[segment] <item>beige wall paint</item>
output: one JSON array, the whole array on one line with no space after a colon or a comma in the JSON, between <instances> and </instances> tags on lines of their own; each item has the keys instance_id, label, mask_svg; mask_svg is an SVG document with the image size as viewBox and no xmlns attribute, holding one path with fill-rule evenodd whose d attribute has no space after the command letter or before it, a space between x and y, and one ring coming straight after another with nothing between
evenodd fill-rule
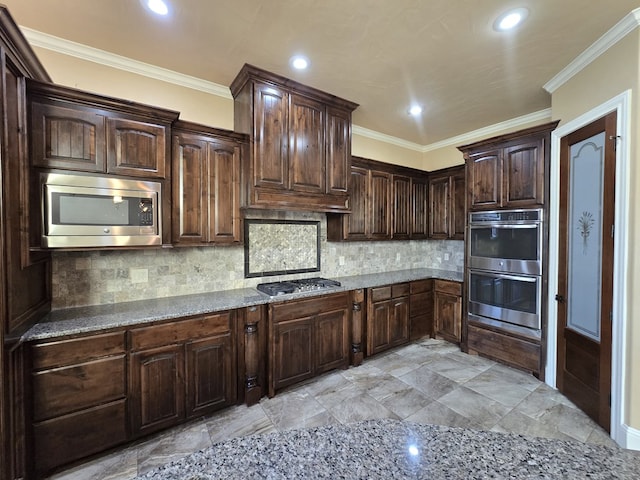
<instances>
[{"instance_id":1,"label":"beige wall paint","mask_svg":"<svg viewBox=\"0 0 640 480\"><path fill-rule=\"evenodd\" d=\"M423 169L423 153L416 150L403 147L353 133L352 138L352 155L380 161L393 164L419 169Z\"/></svg>"},{"instance_id":2,"label":"beige wall paint","mask_svg":"<svg viewBox=\"0 0 640 480\"><path fill-rule=\"evenodd\" d=\"M631 122L631 132L637 132L639 123L640 109L638 103L640 75L639 71L640 41L640 31L636 29L552 94L552 116L564 123L568 122L629 89L632 89ZM636 285L640 285L640 255L633 248L640 240L640 209L638 205L638 192L640 188L640 171L637 166L638 146L637 136L632 135L631 142L630 183L630 197L626 200L629 205L630 222L628 226L630 235L629 276L625 286L629 298L628 313L627 351L629 361L626 366L628 393L626 400L627 417L622 420L633 428L640 429L640 297L633 294Z\"/></svg>"},{"instance_id":3,"label":"beige wall paint","mask_svg":"<svg viewBox=\"0 0 640 480\"><path fill-rule=\"evenodd\" d=\"M33 48L54 82L61 85L96 93L178 111L181 119L223 129L233 130L233 99L219 96L129 72L40 48Z\"/></svg>"}]
</instances>

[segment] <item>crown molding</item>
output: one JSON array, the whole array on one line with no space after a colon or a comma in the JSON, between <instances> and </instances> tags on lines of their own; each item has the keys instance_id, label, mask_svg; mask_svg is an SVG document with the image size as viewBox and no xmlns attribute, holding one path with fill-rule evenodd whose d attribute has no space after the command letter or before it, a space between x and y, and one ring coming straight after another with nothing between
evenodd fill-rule
<instances>
[{"instance_id":1,"label":"crown molding","mask_svg":"<svg viewBox=\"0 0 640 480\"><path fill-rule=\"evenodd\" d=\"M31 45L114 68L137 74L181 86L230 99L232 98L229 88L215 83L135 60L47 34L26 27L20 26L21 30Z\"/></svg>"},{"instance_id":2,"label":"crown molding","mask_svg":"<svg viewBox=\"0 0 640 480\"><path fill-rule=\"evenodd\" d=\"M469 132L437 142L422 147L422 152L424 153L446 147L463 145L474 142L480 139L485 138L504 133L506 130L517 129L525 125L537 122L542 122L551 119L552 111L548 108L498 123Z\"/></svg>"},{"instance_id":3,"label":"crown molding","mask_svg":"<svg viewBox=\"0 0 640 480\"><path fill-rule=\"evenodd\" d=\"M152 65L64 39L37 31L20 25L21 30L31 45L74 57L181 86L197 90L229 99L233 98L228 87L177 72ZM422 145L356 125L352 125L352 132L357 135L418 152L424 153L441 148L469 143L483 137L487 137L501 133L508 129L539 121L548 120L551 116L551 110L548 109L526 115L428 145Z\"/></svg>"},{"instance_id":4,"label":"crown molding","mask_svg":"<svg viewBox=\"0 0 640 480\"><path fill-rule=\"evenodd\" d=\"M597 40L543 86L546 91L552 94L569 80L631 32L640 26L640 8L637 8L628 14L613 27Z\"/></svg>"},{"instance_id":5,"label":"crown molding","mask_svg":"<svg viewBox=\"0 0 640 480\"><path fill-rule=\"evenodd\" d=\"M385 134L356 125L352 125L352 133L364 137L405 148L419 152L423 152L424 147L422 145Z\"/></svg>"}]
</instances>

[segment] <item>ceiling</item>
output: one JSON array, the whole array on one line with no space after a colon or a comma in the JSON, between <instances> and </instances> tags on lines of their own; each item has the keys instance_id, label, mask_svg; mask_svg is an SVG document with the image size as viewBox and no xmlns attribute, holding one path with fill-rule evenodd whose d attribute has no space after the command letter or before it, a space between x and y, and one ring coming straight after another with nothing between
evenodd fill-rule
<instances>
[{"instance_id":1,"label":"ceiling","mask_svg":"<svg viewBox=\"0 0 640 480\"><path fill-rule=\"evenodd\" d=\"M352 119L356 125L423 146L491 125L551 107L551 98L543 86L640 3L636 0L583 1L579 0L171 0L171 12L167 18L152 17L137 0L2 0L18 24L35 30L226 86L230 84L244 63L249 63L360 104ZM497 16L513 7L528 7L530 16L515 32L496 32L492 27ZM304 53L312 63L305 73L291 70L288 59L295 53ZM421 104L425 112L417 119L406 114L411 103Z\"/></svg>"}]
</instances>

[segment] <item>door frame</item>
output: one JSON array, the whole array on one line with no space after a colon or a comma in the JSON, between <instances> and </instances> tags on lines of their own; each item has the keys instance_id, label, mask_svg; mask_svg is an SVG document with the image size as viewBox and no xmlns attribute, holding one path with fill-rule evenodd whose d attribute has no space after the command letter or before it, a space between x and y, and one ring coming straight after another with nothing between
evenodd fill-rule
<instances>
[{"instance_id":1,"label":"door frame","mask_svg":"<svg viewBox=\"0 0 640 480\"><path fill-rule=\"evenodd\" d=\"M557 305L553 299L557 291L559 239L558 223L559 219L560 163L560 142L561 138L614 111L617 112L617 134L619 138L616 151L615 211L614 216L615 234L614 238L613 297L611 396L611 438L619 445L625 448L640 449L640 432L634 433L632 429L624 423L626 417L625 398L628 389L626 379L626 374L628 357L627 353L628 295L627 289L629 274L628 262L629 246L629 203L631 147L631 90L628 90L556 129L551 136L549 237L547 340L545 380L549 386L556 388L557 361Z\"/></svg>"}]
</instances>

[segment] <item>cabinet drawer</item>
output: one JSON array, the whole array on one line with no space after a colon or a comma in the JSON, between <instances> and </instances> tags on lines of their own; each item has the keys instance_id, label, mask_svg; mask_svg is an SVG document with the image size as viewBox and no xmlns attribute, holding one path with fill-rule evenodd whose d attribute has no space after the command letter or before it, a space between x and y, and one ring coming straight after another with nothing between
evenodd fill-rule
<instances>
[{"instance_id":1,"label":"cabinet drawer","mask_svg":"<svg viewBox=\"0 0 640 480\"><path fill-rule=\"evenodd\" d=\"M125 352L125 340L124 331L83 337L66 340L62 340L37 344L33 345L31 349L33 368L37 370L85 362L89 360L107 356L121 354Z\"/></svg>"},{"instance_id":2,"label":"cabinet drawer","mask_svg":"<svg viewBox=\"0 0 640 480\"><path fill-rule=\"evenodd\" d=\"M116 402L67 415L43 422L34 425L35 463L38 472L46 472L56 467L101 451L126 441L125 411L125 399Z\"/></svg>"},{"instance_id":3,"label":"cabinet drawer","mask_svg":"<svg viewBox=\"0 0 640 480\"><path fill-rule=\"evenodd\" d=\"M348 292L342 292L336 294L320 296L302 300L293 300L288 302L275 304L271 305L272 320L276 322L307 317L314 316L322 312L328 312L347 308L349 304L349 296Z\"/></svg>"},{"instance_id":4,"label":"cabinet drawer","mask_svg":"<svg viewBox=\"0 0 640 480\"><path fill-rule=\"evenodd\" d=\"M462 296L462 284L458 282L439 280L434 280L434 290L440 292L447 293L458 296Z\"/></svg>"},{"instance_id":5,"label":"cabinet drawer","mask_svg":"<svg viewBox=\"0 0 640 480\"><path fill-rule=\"evenodd\" d=\"M130 332L131 350L137 350L183 342L189 340L211 336L225 333L231 330L232 315L229 311L221 313L197 317L184 320L177 320L173 322L164 324L156 325L135 329Z\"/></svg>"},{"instance_id":6,"label":"cabinet drawer","mask_svg":"<svg viewBox=\"0 0 640 480\"><path fill-rule=\"evenodd\" d=\"M401 297L408 296L410 292L410 284L408 283L402 283L400 284L396 284L391 286L391 294L392 298L397 298Z\"/></svg>"},{"instance_id":7,"label":"cabinet drawer","mask_svg":"<svg viewBox=\"0 0 640 480\"><path fill-rule=\"evenodd\" d=\"M386 286L382 287L378 287L369 289L370 294L370 298L371 302L376 302L390 299L392 295L392 291L391 286Z\"/></svg>"},{"instance_id":8,"label":"cabinet drawer","mask_svg":"<svg viewBox=\"0 0 640 480\"><path fill-rule=\"evenodd\" d=\"M125 355L90 362L33 373L34 420L39 421L115 400L125 396Z\"/></svg>"},{"instance_id":9,"label":"cabinet drawer","mask_svg":"<svg viewBox=\"0 0 640 480\"><path fill-rule=\"evenodd\" d=\"M413 296L413 294L423 293L432 291L433 287L433 279L427 279L423 280L414 281L410 283L410 292Z\"/></svg>"},{"instance_id":10,"label":"cabinet drawer","mask_svg":"<svg viewBox=\"0 0 640 480\"><path fill-rule=\"evenodd\" d=\"M540 344L533 343L496 332L468 325L468 348L484 355L504 362L508 364L522 368L538 374L540 373L540 366L541 348Z\"/></svg>"},{"instance_id":11,"label":"cabinet drawer","mask_svg":"<svg viewBox=\"0 0 640 480\"><path fill-rule=\"evenodd\" d=\"M433 293L430 291L422 293L416 294L412 294L410 300L410 317L420 316L427 314L433 315Z\"/></svg>"}]
</instances>

